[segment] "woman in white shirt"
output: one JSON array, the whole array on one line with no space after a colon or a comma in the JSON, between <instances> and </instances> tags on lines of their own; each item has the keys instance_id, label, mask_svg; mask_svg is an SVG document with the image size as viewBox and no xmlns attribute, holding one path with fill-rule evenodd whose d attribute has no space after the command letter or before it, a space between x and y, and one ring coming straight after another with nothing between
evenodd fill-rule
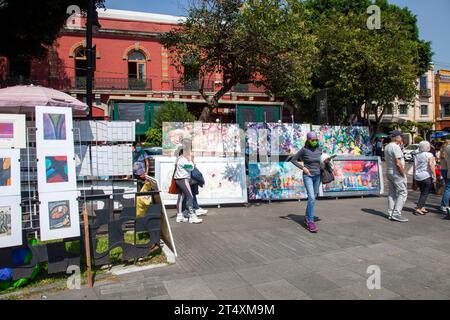
<instances>
[{"instance_id":1,"label":"woman in white shirt","mask_svg":"<svg viewBox=\"0 0 450 320\"><path fill-rule=\"evenodd\" d=\"M414 178L417 182L420 189L420 195L416 210L417 214L424 215L428 212L425 207L426 202L433 183L436 181L435 166L435 160L434 156L430 152L431 146L428 141L423 141L419 143L419 153L415 156L414 163Z\"/></svg>"},{"instance_id":2,"label":"woman in white shirt","mask_svg":"<svg viewBox=\"0 0 450 320\"><path fill-rule=\"evenodd\" d=\"M198 218L193 209L193 196L190 184L191 172L194 168L194 164L191 159L190 152L189 148L181 147L177 150L177 157L174 175L175 182L180 192L178 195L177 204L177 216L176 221L178 222L201 223L203 220ZM187 200L186 204L187 210L186 214L183 213L182 206L184 198Z\"/></svg>"}]
</instances>

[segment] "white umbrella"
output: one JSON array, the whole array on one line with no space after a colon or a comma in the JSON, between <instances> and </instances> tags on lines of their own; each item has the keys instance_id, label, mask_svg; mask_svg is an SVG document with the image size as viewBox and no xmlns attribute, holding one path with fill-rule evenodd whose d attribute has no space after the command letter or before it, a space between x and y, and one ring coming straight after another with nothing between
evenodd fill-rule
<instances>
[{"instance_id":1,"label":"white umbrella","mask_svg":"<svg viewBox=\"0 0 450 320\"><path fill-rule=\"evenodd\" d=\"M0 90L0 113L34 113L35 107L38 106L45 106L68 107L72 108L74 114L84 115L87 114L89 108L86 104L71 96L63 92L40 86L29 85L25 86L18 86L8 87Z\"/></svg>"}]
</instances>

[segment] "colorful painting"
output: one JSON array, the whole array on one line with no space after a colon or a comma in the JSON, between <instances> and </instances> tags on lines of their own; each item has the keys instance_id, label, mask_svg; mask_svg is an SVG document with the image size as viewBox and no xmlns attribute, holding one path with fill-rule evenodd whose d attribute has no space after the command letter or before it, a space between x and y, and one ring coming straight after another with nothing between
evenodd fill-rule
<instances>
[{"instance_id":1,"label":"colorful painting","mask_svg":"<svg viewBox=\"0 0 450 320\"><path fill-rule=\"evenodd\" d=\"M56 183L67 182L69 181L68 172L68 167L67 156L45 156L46 172L46 179L47 183Z\"/></svg>"},{"instance_id":2,"label":"colorful painting","mask_svg":"<svg viewBox=\"0 0 450 320\"><path fill-rule=\"evenodd\" d=\"M13 139L14 137L14 123L12 122L0 122L0 139L9 140Z\"/></svg>"},{"instance_id":3,"label":"colorful painting","mask_svg":"<svg viewBox=\"0 0 450 320\"><path fill-rule=\"evenodd\" d=\"M77 191L63 191L59 192L49 192L39 193L40 206L39 209L41 214L39 215L40 231L40 239L43 241L57 240L67 238L77 237L80 236L80 230L79 209L77 197Z\"/></svg>"},{"instance_id":4,"label":"colorful painting","mask_svg":"<svg viewBox=\"0 0 450 320\"><path fill-rule=\"evenodd\" d=\"M320 146L325 153L332 155L352 155L356 156L360 155L371 156L373 151L368 127L351 127L329 126L313 126L313 130L318 133Z\"/></svg>"},{"instance_id":5,"label":"colorful painting","mask_svg":"<svg viewBox=\"0 0 450 320\"><path fill-rule=\"evenodd\" d=\"M2 237L11 236L11 206L0 206L0 238Z\"/></svg>"},{"instance_id":6,"label":"colorful painting","mask_svg":"<svg viewBox=\"0 0 450 320\"><path fill-rule=\"evenodd\" d=\"M226 155L235 155L239 156L242 155L242 151L245 147L241 144L245 142L244 133L242 132L237 124L221 124L221 133L223 145L223 150ZM241 135L243 139L241 139Z\"/></svg>"},{"instance_id":7,"label":"colorful painting","mask_svg":"<svg viewBox=\"0 0 450 320\"><path fill-rule=\"evenodd\" d=\"M246 132L246 154L258 154L268 155L268 150L267 132L267 128L265 123L249 122L245 124Z\"/></svg>"},{"instance_id":8,"label":"colorful painting","mask_svg":"<svg viewBox=\"0 0 450 320\"><path fill-rule=\"evenodd\" d=\"M307 198L306 190L303 183L302 172L290 162L274 162L270 163L251 163L248 165L249 179L249 200L276 200L299 199L303 199Z\"/></svg>"},{"instance_id":9,"label":"colorful painting","mask_svg":"<svg viewBox=\"0 0 450 320\"><path fill-rule=\"evenodd\" d=\"M4 187L7 186L11 186L11 158L0 158L0 186Z\"/></svg>"},{"instance_id":10,"label":"colorful painting","mask_svg":"<svg viewBox=\"0 0 450 320\"><path fill-rule=\"evenodd\" d=\"M26 116L22 114L0 114L0 149L8 149L13 148L18 149L22 149L26 148Z\"/></svg>"},{"instance_id":11,"label":"colorful painting","mask_svg":"<svg viewBox=\"0 0 450 320\"><path fill-rule=\"evenodd\" d=\"M203 153L208 153L212 156L221 156L223 153L223 146L221 129L221 125L217 123L210 123L194 122L192 142L192 150L196 155L200 155Z\"/></svg>"},{"instance_id":12,"label":"colorful painting","mask_svg":"<svg viewBox=\"0 0 450 320\"><path fill-rule=\"evenodd\" d=\"M162 136L162 140L163 154L169 156L174 156L174 152L175 152L177 148L185 138L192 139L193 133L193 123L173 122L163 122L162 130L163 132Z\"/></svg>"},{"instance_id":13,"label":"colorful painting","mask_svg":"<svg viewBox=\"0 0 450 320\"><path fill-rule=\"evenodd\" d=\"M197 168L201 171L205 179L205 184L203 188L199 188L199 193L198 198L200 205L213 205L229 203L243 203L247 202L247 191L245 169L245 161L243 157L230 158L216 157L200 157L195 159ZM177 195L172 195L168 193L169 188L174 168L175 158L161 157L155 157L155 176L162 191L161 196L166 205L176 205Z\"/></svg>"},{"instance_id":14,"label":"colorful painting","mask_svg":"<svg viewBox=\"0 0 450 320\"><path fill-rule=\"evenodd\" d=\"M69 228L71 226L70 207L70 203L67 199L62 201L54 201L48 203L49 221L49 226L50 230L65 228Z\"/></svg>"},{"instance_id":15,"label":"colorful painting","mask_svg":"<svg viewBox=\"0 0 450 320\"><path fill-rule=\"evenodd\" d=\"M66 127L65 114L59 114L43 113L44 129L44 140L66 140Z\"/></svg>"},{"instance_id":16,"label":"colorful painting","mask_svg":"<svg viewBox=\"0 0 450 320\"><path fill-rule=\"evenodd\" d=\"M304 145L306 140L306 136L310 129L310 125L308 124L275 123L267 123L268 130L268 134L271 136L269 140L271 144L271 154L287 155L291 155L297 153Z\"/></svg>"},{"instance_id":17,"label":"colorful painting","mask_svg":"<svg viewBox=\"0 0 450 320\"><path fill-rule=\"evenodd\" d=\"M366 159L360 157L360 159L354 158L339 157L333 160L335 180L331 183L323 186L323 192L325 196L334 196L338 194L343 195L377 194L381 194L383 189L383 183L380 163L378 158L374 157L369 157Z\"/></svg>"}]
</instances>

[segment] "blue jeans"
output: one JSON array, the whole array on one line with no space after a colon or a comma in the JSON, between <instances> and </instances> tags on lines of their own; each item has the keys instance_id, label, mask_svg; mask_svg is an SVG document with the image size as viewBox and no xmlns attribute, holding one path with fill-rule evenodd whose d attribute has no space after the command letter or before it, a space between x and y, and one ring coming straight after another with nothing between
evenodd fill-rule
<instances>
[{"instance_id":1,"label":"blue jeans","mask_svg":"<svg viewBox=\"0 0 450 320\"><path fill-rule=\"evenodd\" d=\"M199 205L197 199L197 195L193 195L193 209L195 210L199 209ZM182 208L183 211L187 209L186 207L186 203L187 201L186 197L183 199Z\"/></svg>"},{"instance_id":2,"label":"blue jeans","mask_svg":"<svg viewBox=\"0 0 450 320\"><path fill-rule=\"evenodd\" d=\"M450 179L447 178L447 174L448 170L441 170L441 172L445 182L445 190L442 198L441 205L441 206L445 207L449 207L450 195Z\"/></svg>"},{"instance_id":3,"label":"blue jeans","mask_svg":"<svg viewBox=\"0 0 450 320\"><path fill-rule=\"evenodd\" d=\"M314 216L315 202L319 192L320 183L321 183L320 175L311 176L303 175L303 180L306 190L308 198L308 200L306 210L306 217L310 222L314 222Z\"/></svg>"}]
</instances>

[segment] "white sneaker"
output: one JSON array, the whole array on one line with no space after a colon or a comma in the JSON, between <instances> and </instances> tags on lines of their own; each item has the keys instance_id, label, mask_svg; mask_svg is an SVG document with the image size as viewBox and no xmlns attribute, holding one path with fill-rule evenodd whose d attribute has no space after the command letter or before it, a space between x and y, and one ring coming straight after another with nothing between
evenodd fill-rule
<instances>
[{"instance_id":1,"label":"white sneaker","mask_svg":"<svg viewBox=\"0 0 450 320\"><path fill-rule=\"evenodd\" d=\"M203 220L199 218L198 218L196 214L191 214L189 218L189 223L197 224L202 223Z\"/></svg>"},{"instance_id":2,"label":"white sneaker","mask_svg":"<svg viewBox=\"0 0 450 320\"><path fill-rule=\"evenodd\" d=\"M199 209L195 209L195 214L198 216L206 215L208 212L209 211L202 208L197 208Z\"/></svg>"},{"instance_id":3,"label":"white sneaker","mask_svg":"<svg viewBox=\"0 0 450 320\"><path fill-rule=\"evenodd\" d=\"M440 209L442 212L447 213L449 209L450 208L446 207L441 206Z\"/></svg>"},{"instance_id":4,"label":"white sneaker","mask_svg":"<svg viewBox=\"0 0 450 320\"><path fill-rule=\"evenodd\" d=\"M184 222L188 222L189 219L184 216L183 213L178 213L176 218L176 222L179 223Z\"/></svg>"}]
</instances>

